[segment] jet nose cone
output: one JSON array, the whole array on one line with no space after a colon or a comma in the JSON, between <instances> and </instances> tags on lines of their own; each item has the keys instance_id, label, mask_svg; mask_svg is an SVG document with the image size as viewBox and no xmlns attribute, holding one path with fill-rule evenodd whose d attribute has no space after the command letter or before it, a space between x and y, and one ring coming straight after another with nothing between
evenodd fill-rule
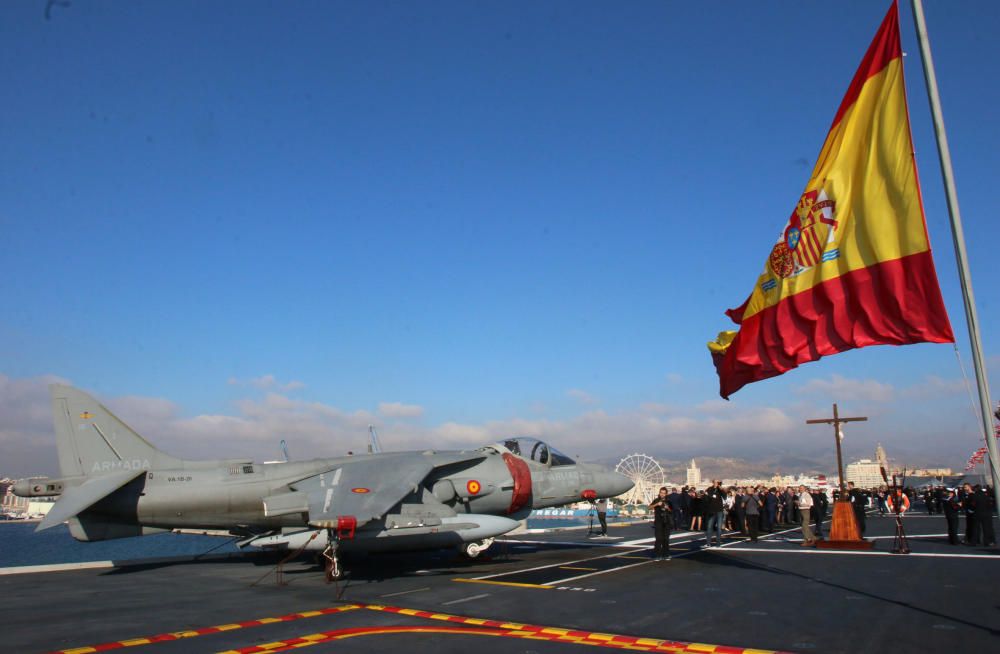
<instances>
[{"instance_id":1,"label":"jet nose cone","mask_svg":"<svg viewBox=\"0 0 1000 654\"><path fill-rule=\"evenodd\" d=\"M625 493L633 488L634 484L632 480L621 474L616 472L611 472L609 475L609 485L612 489L609 495L614 496L620 495Z\"/></svg>"},{"instance_id":2,"label":"jet nose cone","mask_svg":"<svg viewBox=\"0 0 1000 654\"><path fill-rule=\"evenodd\" d=\"M597 482L596 486L597 496L603 498L614 497L625 493L630 490L634 486L633 482L622 474L610 470L606 470L594 476Z\"/></svg>"}]
</instances>

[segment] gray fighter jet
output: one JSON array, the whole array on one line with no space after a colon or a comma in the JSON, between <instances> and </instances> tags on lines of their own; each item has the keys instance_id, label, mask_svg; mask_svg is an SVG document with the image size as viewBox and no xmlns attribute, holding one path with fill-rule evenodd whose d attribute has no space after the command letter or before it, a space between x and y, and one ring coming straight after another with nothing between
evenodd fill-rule
<instances>
[{"instance_id":1,"label":"gray fighter jet","mask_svg":"<svg viewBox=\"0 0 1000 654\"><path fill-rule=\"evenodd\" d=\"M381 453L295 462L258 463L241 459L205 461L181 460L159 451L89 395L70 386L50 385L61 478L20 479L13 492L21 497L60 496L36 531L67 522L73 537L85 542L143 535L178 529L223 530L241 538L240 546L322 551L330 579L340 575L337 551L403 550L454 547L473 557L490 545L495 537L511 531L533 509L622 494L633 486L629 479L605 467L577 462L541 441L528 438L513 438L471 451L436 451Z\"/></svg>"}]
</instances>

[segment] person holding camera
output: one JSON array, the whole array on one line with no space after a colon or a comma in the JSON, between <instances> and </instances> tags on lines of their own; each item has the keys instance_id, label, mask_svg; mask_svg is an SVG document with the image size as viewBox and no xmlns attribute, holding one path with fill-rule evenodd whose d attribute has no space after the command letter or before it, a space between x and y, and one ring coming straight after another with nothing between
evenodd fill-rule
<instances>
[{"instance_id":1,"label":"person holding camera","mask_svg":"<svg viewBox=\"0 0 1000 654\"><path fill-rule=\"evenodd\" d=\"M714 480L712 485L706 490L703 502L705 519L705 533L706 543L704 547L708 548L712 547L712 531L716 532L716 547L722 547L722 532L725 519L725 492L722 488L722 481Z\"/></svg>"},{"instance_id":2,"label":"person holding camera","mask_svg":"<svg viewBox=\"0 0 1000 654\"><path fill-rule=\"evenodd\" d=\"M648 507L654 512L654 520L653 524L655 540L653 555L653 560L670 560L669 547L669 541L672 523L672 509L668 500L668 492L666 487L661 487L657 496Z\"/></svg>"},{"instance_id":3,"label":"person holding camera","mask_svg":"<svg viewBox=\"0 0 1000 654\"><path fill-rule=\"evenodd\" d=\"M601 527L601 531L600 535L603 537L607 537L607 523L606 518L609 504L609 500L606 498L600 498L596 504L596 511Z\"/></svg>"}]
</instances>

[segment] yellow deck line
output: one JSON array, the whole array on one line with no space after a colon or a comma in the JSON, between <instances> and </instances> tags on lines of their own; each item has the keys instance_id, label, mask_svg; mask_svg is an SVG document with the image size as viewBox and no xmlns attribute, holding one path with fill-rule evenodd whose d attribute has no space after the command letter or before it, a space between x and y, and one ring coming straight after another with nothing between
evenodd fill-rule
<instances>
[{"instance_id":1,"label":"yellow deck line","mask_svg":"<svg viewBox=\"0 0 1000 654\"><path fill-rule=\"evenodd\" d=\"M495 581L489 580L462 578L453 578L451 581L469 583L474 583L496 585L516 587L520 587L542 589L552 589L554 586L523 583Z\"/></svg>"}]
</instances>

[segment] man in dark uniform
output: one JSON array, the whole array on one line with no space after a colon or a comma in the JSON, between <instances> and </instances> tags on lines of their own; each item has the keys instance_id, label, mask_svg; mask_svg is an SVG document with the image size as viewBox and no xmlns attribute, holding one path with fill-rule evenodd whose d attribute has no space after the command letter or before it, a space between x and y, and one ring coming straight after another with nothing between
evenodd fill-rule
<instances>
[{"instance_id":1,"label":"man in dark uniform","mask_svg":"<svg viewBox=\"0 0 1000 654\"><path fill-rule=\"evenodd\" d=\"M822 527L826 517L829 504L825 491L818 489L812 493L813 501L813 517L815 524L815 533L818 539L823 540L824 537Z\"/></svg>"},{"instance_id":2,"label":"man in dark uniform","mask_svg":"<svg viewBox=\"0 0 1000 654\"><path fill-rule=\"evenodd\" d=\"M865 508L867 503L864 495L861 490L856 488L853 482L848 482L848 493L859 529L862 536L864 535L866 527Z\"/></svg>"},{"instance_id":3,"label":"man in dark uniform","mask_svg":"<svg viewBox=\"0 0 1000 654\"><path fill-rule=\"evenodd\" d=\"M986 546L994 546L996 540L992 520L992 514L993 512L989 496L984 487L977 485L974 497L974 518L978 525L978 531L982 536L982 543Z\"/></svg>"},{"instance_id":4,"label":"man in dark uniform","mask_svg":"<svg viewBox=\"0 0 1000 654\"><path fill-rule=\"evenodd\" d=\"M683 521L681 524L681 530L688 530L693 517L692 503L691 501L693 488L689 488L684 485L681 492L681 506Z\"/></svg>"},{"instance_id":5,"label":"man in dark uniform","mask_svg":"<svg viewBox=\"0 0 1000 654\"><path fill-rule=\"evenodd\" d=\"M943 512L943 503L946 496L945 489L940 486L935 488L933 492L933 499L932 499L935 508L935 512L939 514Z\"/></svg>"},{"instance_id":6,"label":"man in dark uniform","mask_svg":"<svg viewBox=\"0 0 1000 654\"><path fill-rule=\"evenodd\" d=\"M744 504L747 493L745 488L737 488L735 491L734 504L733 506L735 518L735 524L734 528L738 530L741 535L747 535L746 521L745 504Z\"/></svg>"},{"instance_id":7,"label":"man in dark uniform","mask_svg":"<svg viewBox=\"0 0 1000 654\"><path fill-rule=\"evenodd\" d=\"M685 514L683 508L683 501L681 493L680 494L675 487L668 496L668 504L672 513L673 529L681 529L684 524L684 518Z\"/></svg>"},{"instance_id":8,"label":"man in dark uniform","mask_svg":"<svg viewBox=\"0 0 1000 654\"><path fill-rule=\"evenodd\" d=\"M764 530L768 533L773 533L777 520L778 499L776 493L776 488L772 487L768 491L764 498Z\"/></svg>"},{"instance_id":9,"label":"man in dark uniform","mask_svg":"<svg viewBox=\"0 0 1000 654\"><path fill-rule=\"evenodd\" d=\"M743 495L743 512L746 525L750 538L750 542L755 543L758 541L759 522L760 514L763 503L758 494L757 489L750 489L747 493Z\"/></svg>"},{"instance_id":10,"label":"man in dark uniform","mask_svg":"<svg viewBox=\"0 0 1000 654\"><path fill-rule=\"evenodd\" d=\"M963 485L960 495L961 505L965 513L966 523L965 537L964 544L969 545L978 545L980 540L979 535L979 526L974 516L975 500L971 484L967 483Z\"/></svg>"},{"instance_id":11,"label":"man in dark uniform","mask_svg":"<svg viewBox=\"0 0 1000 654\"><path fill-rule=\"evenodd\" d=\"M653 555L653 560L670 560L669 542L672 520L671 510L668 500L667 487L661 487L657 496L649 506L654 512L654 524L653 522L655 541Z\"/></svg>"},{"instance_id":12,"label":"man in dark uniform","mask_svg":"<svg viewBox=\"0 0 1000 654\"><path fill-rule=\"evenodd\" d=\"M953 545L961 544L958 537L958 514L961 506L954 490L948 489L942 504L943 511L946 517L948 533L949 543Z\"/></svg>"}]
</instances>

